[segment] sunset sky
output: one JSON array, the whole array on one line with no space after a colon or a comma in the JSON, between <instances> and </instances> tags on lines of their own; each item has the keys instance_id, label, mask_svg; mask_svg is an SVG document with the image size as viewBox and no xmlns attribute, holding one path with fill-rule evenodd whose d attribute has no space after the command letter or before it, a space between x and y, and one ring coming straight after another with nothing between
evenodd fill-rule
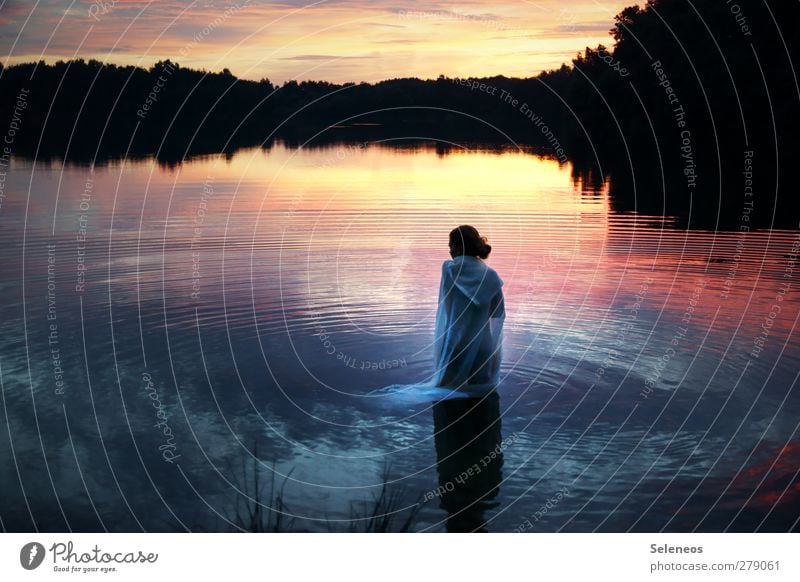
<instances>
[{"instance_id":1,"label":"sunset sky","mask_svg":"<svg viewBox=\"0 0 800 582\"><path fill-rule=\"evenodd\" d=\"M335 82L370 81L406 76L433 78L441 74L451 76L531 76L569 61L579 50L602 43L609 45L614 41L608 34L615 14L635 0L544 0L507 2L483 0L457 2L405 2L401 0L287 0L280 2L261 0L96 0L0 0L0 51L4 65L43 59L95 58L107 62L148 66L167 57L184 66L218 71L226 67L239 77L254 79L266 77L276 83L291 79L321 79Z\"/></svg>"}]
</instances>

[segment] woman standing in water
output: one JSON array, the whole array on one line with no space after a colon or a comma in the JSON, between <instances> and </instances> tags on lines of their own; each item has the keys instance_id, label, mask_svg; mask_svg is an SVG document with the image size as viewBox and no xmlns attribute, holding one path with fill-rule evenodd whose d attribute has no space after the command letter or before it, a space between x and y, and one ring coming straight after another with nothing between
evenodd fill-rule
<instances>
[{"instance_id":1,"label":"woman standing in water","mask_svg":"<svg viewBox=\"0 0 800 582\"><path fill-rule=\"evenodd\" d=\"M483 262L491 253L491 247L473 226L463 225L451 230L449 237L450 254L453 259L443 263L435 330L435 352L436 370L433 385L453 389L472 395L495 388L499 379L502 341L502 331L505 313L502 289L503 282L497 273Z\"/></svg>"},{"instance_id":2,"label":"woman standing in water","mask_svg":"<svg viewBox=\"0 0 800 582\"><path fill-rule=\"evenodd\" d=\"M449 238L451 260L443 262L435 326L434 351L435 372L429 382L424 383L389 386L373 391L418 400L438 401L448 399L485 396L496 388L499 379L503 325L505 313L502 289L503 282L495 271L484 263L492 248L473 226L463 225L451 230Z\"/></svg>"},{"instance_id":3,"label":"woman standing in water","mask_svg":"<svg viewBox=\"0 0 800 582\"><path fill-rule=\"evenodd\" d=\"M435 386L453 391L433 405L434 434L441 499L440 507L447 512L446 528L448 532L468 532L487 531L485 512L495 507L502 477L503 453L495 453L502 439L498 395L495 389L499 380L504 310L503 282L495 271L483 262L490 255L491 247L473 226L463 225L451 231L449 237L451 259L443 263L436 323L435 349L436 369ZM480 461L484 470L467 480L458 479Z\"/></svg>"}]
</instances>

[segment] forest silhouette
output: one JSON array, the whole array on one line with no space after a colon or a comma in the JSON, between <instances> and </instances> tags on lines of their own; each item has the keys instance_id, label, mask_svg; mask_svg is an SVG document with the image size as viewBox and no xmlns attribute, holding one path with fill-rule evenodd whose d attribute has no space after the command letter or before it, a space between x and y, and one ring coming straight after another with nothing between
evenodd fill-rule
<instances>
[{"instance_id":1,"label":"forest silhouette","mask_svg":"<svg viewBox=\"0 0 800 582\"><path fill-rule=\"evenodd\" d=\"M613 46L586 47L568 65L527 78L492 77L476 79L393 79L375 83L284 82L239 80L226 69L220 73L188 69L166 59L148 69L81 60L29 63L0 68L0 114L4 128L16 122L12 154L82 162L151 155L166 163L176 163L195 153L230 152L244 146L270 146L276 141L309 147L344 141L404 143L415 140L434 141L444 155L450 148L473 144L502 147L533 146L546 155L572 162L576 178L598 187L610 179L613 209L683 217L688 226L727 228L741 227L746 209L747 225L797 227L798 198L791 194L800 112L800 89L792 58L798 55L799 2L752 0L654 0L618 13L611 31Z\"/></svg>"}]
</instances>

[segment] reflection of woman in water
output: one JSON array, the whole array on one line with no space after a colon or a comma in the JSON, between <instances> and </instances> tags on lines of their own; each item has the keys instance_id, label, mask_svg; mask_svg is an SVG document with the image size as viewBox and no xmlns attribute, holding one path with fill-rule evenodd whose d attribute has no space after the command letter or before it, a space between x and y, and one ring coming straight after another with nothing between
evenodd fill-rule
<instances>
[{"instance_id":1,"label":"reflection of woman in water","mask_svg":"<svg viewBox=\"0 0 800 582\"><path fill-rule=\"evenodd\" d=\"M467 393L484 392L495 387L499 378L501 357L502 331L505 313L502 289L503 282L495 271L484 263L492 248L473 226L462 225L450 232L449 242L451 259L443 263L435 331L435 353L436 369L433 385L462 390Z\"/></svg>"},{"instance_id":2,"label":"reflection of woman in water","mask_svg":"<svg viewBox=\"0 0 800 582\"><path fill-rule=\"evenodd\" d=\"M433 406L434 431L439 485L435 495L440 498L440 505L447 513L446 528L447 532L487 532L486 512L500 504L496 501L502 479L503 453L498 392L492 392L484 397L440 401Z\"/></svg>"}]
</instances>

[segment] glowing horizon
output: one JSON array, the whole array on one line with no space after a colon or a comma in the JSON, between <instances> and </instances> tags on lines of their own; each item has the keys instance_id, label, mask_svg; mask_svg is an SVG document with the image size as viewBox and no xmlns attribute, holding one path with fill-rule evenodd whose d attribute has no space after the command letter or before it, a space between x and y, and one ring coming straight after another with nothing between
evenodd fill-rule
<instances>
[{"instance_id":1,"label":"glowing horizon","mask_svg":"<svg viewBox=\"0 0 800 582\"><path fill-rule=\"evenodd\" d=\"M421 3L354 0L324 0L319 2L238 0L232 2L173 0L101 0L70 3L65 0L34 6L15 0L5 2L0 10L0 34L4 65L43 60L95 59L120 65L150 66L156 61L170 59L185 67L219 71L226 68L239 78L257 80L263 78L279 83L289 80L323 80L333 82L369 82L402 77L437 78L441 73L449 77L532 76L568 63L588 46L610 45L614 17L622 8L636 3L629 0L578 0L567 7L555 0L495 3L484 0Z\"/></svg>"}]
</instances>

